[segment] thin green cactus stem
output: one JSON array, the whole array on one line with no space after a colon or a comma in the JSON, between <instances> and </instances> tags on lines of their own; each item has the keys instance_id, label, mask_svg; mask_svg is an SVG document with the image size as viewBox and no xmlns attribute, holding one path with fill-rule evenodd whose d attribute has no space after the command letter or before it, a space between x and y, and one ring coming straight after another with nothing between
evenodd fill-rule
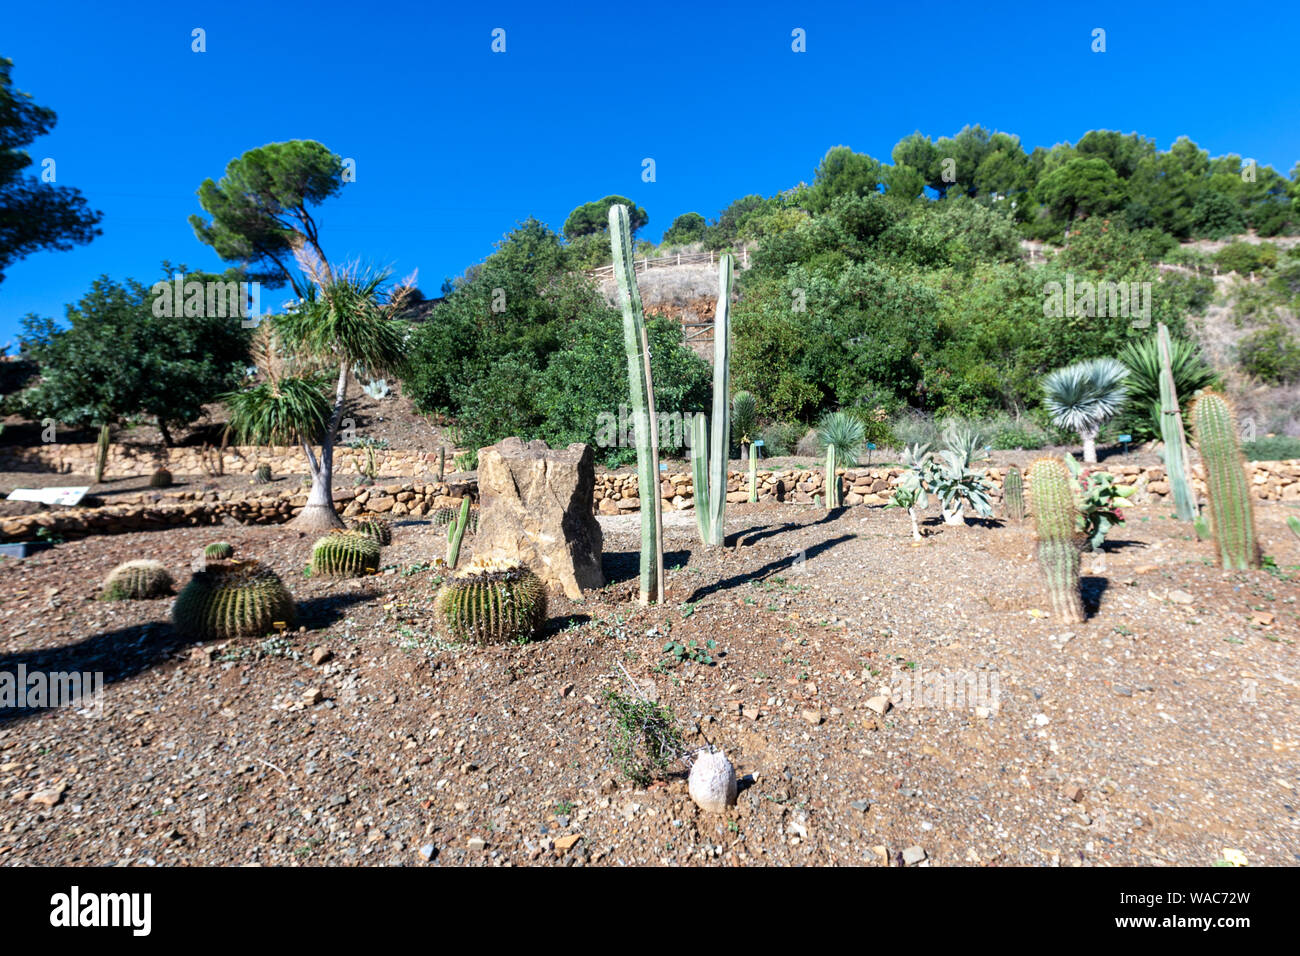
<instances>
[{"instance_id":1,"label":"thin green cactus stem","mask_svg":"<svg viewBox=\"0 0 1300 956\"><path fill-rule=\"evenodd\" d=\"M757 450L755 445L751 442L748 449L749 479L749 494L748 499L749 503L757 503L758 499L757 476Z\"/></svg>"},{"instance_id":2,"label":"thin green cactus stem","mask_svg":"<svg viewBox=\"0 0 1300 956\"><path fill-rule=\"evenodd\" d=\"M1191 413L1195 437L1205 468L1210 530L1217 546L1219 565L1225 569L1242 570L1260 567L1260 550L1258 545L1251 492L1237 435L1237 425L1230 403L1222 394L1206 391L1197 399Z\"/></svg>"},{"instance_id":3,"label":"thin green cactus stem","mask_svg":"<svg viewBox=\"0 0 1300 956\"><path fill-rule=\"evenodd\" d=\"M463 497L458 517L448 525L448 546L446 564L449 569L454 569L459 559L460 548L465 531L469 523L470 501L469 497Z\"/></svg>"}]
</instances>

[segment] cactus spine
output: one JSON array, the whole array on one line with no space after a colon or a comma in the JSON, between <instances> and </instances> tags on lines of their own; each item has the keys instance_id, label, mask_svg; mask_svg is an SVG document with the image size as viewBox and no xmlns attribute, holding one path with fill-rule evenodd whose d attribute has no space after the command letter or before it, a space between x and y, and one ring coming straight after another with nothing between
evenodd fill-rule
<instances>
[{"instance_id":1,"label":"cactus spine","mask_svg":"<svg viewBox=\"0 0 1300 956\"><path fill-rule=\"evenodd\" d=\"M1168 330L1164 323L1158 323L1158 346L1161 368L1160 378L1161 426L1166 474L1173 496L1178 520L1193 521L1197 513L1195 498L1190 485L1187 446L1180 406L1172 372L1172 349Z\"/></svg>"},{"instance_id":2,"label":"cactus spine","mask_svg":"<svg viewBox=\"0 0 1300 956\"><path fill-rule=\"evenodd\" d=\"M697 522L703 543L710 546L723 545L730 445L730 305L734 277L734 263L731 254L722 254L719 264L719 294L715 313L712 412L707 439L704 433L706 424L703 415L697 416L691 452Z\"/></svg>"},{"instance_id":3,"label":"cactus spine","mask_svg":"<svg viewBox=\"0 0 1300 956\"><path fill-rule=\"evenodd\" d=\"M1030 466L1029 483L1038 540L1038 561L1046 582L1055 614L1064 623L1081 623L1085 618L1080 589L1080 554L1074 540L1076 525L1076 508L1067 467L1061 460L1041 457Z\"/></svg>"},{"instance_id":4,"label":"cactus spine","mask_svg":"<svg viewBox=\"0 0 1300 956\"><path fill-rule=\"evenodd\" d=\"M748 448L749 472L749 495L748 499L749 503L757 503L758 499L757 480L757 448L751 441Z\"/></svg>"},{"instance_id":5,"label":"cactus spine","mask_svg":"<svg viewBox=\"0 0 1300 956\"><path fill-rule=\"evenodd\" d=\"M95 463L94 480L97 484L103 482L110 446L110 430L108 424L103 424L100 429L98 436Z\"/></svg>"},{"instance_id":6,"label":"cactus spine","mask_svg":"<svg viewBox=\"0 0 1300 956\"><path fill-rule=\"evenodd\" d=\"M834 444L828 444L826 453L825 482L826 497L825 506L827 510L840 507L841 503L840 484L837 473L837 456Z\"/></svg>"},{"instance_id":7,"label":"cactus spine","mask_svg":"<svg viewBox=\"0 0 1300 956\"><path fill-rule=\"evenodd\" d=\"M163 564L157 561L144 559L129 561L114 568L105 581L103 596L105 600L147 599L159 596L170 591L173 580Z\"/></svg>"},{"instance_id":8,"label":"cactus spine","mask_svg":"<svg viewBox=\"0 0 1300 956\"><path fill-rule=\"evenodd\" d=\"M609 208L609 227L615 275L618 283L622 313L631 405L634 422L638 469L638 488L643 501L641 509L640 603L647 604L653 595L663 601L663 582L659 569L662 565L662 539L655 512L646 496L653 495L658 498L658 463L651 437L651 429L658 426L649 415L653 385L649 375L648 356L643 355L645 348L644 315L635 272L630 224L626 206L615 204Z\"/></svg>"},{"instance_id":9,"label":"cactus spine","mask_svg":"<svg viewBox=\"0 0 1300 956\"><path fill-rule=\"evenodd\" d=\"M1023 476L1017 467L1011 466L1006 475L1003 482L1004 506L1005 512L1008 518L1018 523L1024 520L1026 514L1025 509Z\"/></svg>"},{"instance_id":10,"label":"cactus spine","mask_svg":"<svg viewBox=\"0 0 1300 956\"><path fill-rule=\"evenodd\" d=\"M526 641L542 630L546 620L547 597L545 587L532 571L515 561L485 562L475 559L468 568L453 577L439 593L435 604L455 640L484 644L518 643Z\"/></svg>"},{"instance_id":11,"label":"cactus spine","mask_svg":"<svg viewBox=\"0 0 1300 956\"><path fill-rule=\"evenodd\" d=\"M1250 489L1237 436L1235 416L1227 399L1217 392L1205 392L1196 401L1191 411L1195 436L1205 468L1210 528L1217 546L1220 567L1239 570L1260 567L1260 558Z\"/></svg>"},{"instance_id":12,"label":"cactus spine","mask_svg":"<svg viewBox=\"0 0 1300 956\"><path fill-rule=\"evenodd\" d=\"M381 550L379 544L367 535L353 531L340 531L317 540L313 546L311 561L311 573L324 576L358 576L378 571Z\"/></svg>"},{"instance_id":13,"label":"cactus spine","mask_svg":"<svg viewBox=\"0 0 1300 956\"><path fill-rule=\"evenodd\" d=\"M463 497L461 503L459 513L456 519L448 523L448 546L446 564L449 569L454 569L458 561L461 544L466 529L469 523L470 501L469 497Z\"/></svg>"},{"instance_id":14,"label":"cactus spine","mask_svg":"<svg viewBox=\"0 0 1300 956\"><path fill-rule=\"evenodd\" d=\"M256 561L221 561L195 572L173 605L172 618L176 629L184 635L207 639L265 635L275 626L291 627L295 620L295 607L292 597L276 574Z\"/></svg>"}]
</instances>

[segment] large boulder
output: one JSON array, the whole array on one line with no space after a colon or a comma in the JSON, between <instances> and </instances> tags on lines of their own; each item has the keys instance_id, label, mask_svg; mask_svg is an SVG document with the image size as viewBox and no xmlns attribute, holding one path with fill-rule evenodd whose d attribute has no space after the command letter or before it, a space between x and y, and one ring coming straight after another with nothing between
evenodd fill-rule
<instances>
[{"instance_id":1,"label":"large boulder","mask_svg":"<svg viewBox=\"0 0 1300 956\"><path fill-rule=\"evenodd\" d=\"M546 585L561 588L570 599L580 598L583 590L605 585L601 564L603 533L592 511L595 482L594 453L590 445L575 442L566 449L551 449L540 439L526 444L514 436L479 451L478 485L480 500L480 518L474 545L475 555L495 554L515 559L531 568Z\"/></svg>"}]
</instances>

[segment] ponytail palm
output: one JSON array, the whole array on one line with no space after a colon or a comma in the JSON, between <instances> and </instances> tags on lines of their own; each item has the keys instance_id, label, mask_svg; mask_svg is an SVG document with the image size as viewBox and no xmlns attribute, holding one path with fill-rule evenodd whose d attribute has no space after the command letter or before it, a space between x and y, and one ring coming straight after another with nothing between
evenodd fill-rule
<instances>
[{"instance_id":1,"label":"ponytail palm","mask_svg":"<svg viewBox=\"0 0 1300 956\"><path fill-rule=\"evenodd\" d=\"M1127 369L1123 364L1113 358L1097 358L1076 363L1049 373L1044 379L1045 404L1057 427L1079 434L1083 444L1084 462L1097 463L1095 441L1103 425L1113 417L1123 405L1127 391L1126 383Z\"/></svg>"}]
</instances>

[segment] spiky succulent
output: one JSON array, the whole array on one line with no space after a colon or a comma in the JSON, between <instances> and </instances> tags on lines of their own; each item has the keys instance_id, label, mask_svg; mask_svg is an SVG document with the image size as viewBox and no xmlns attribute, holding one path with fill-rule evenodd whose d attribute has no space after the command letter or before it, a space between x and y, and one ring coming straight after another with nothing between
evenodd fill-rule
<instances>
[{"instance_id":1,"label":"spiky succulent","mask_svg":"<svg viewBox=\"0 0 1300 956\"><path fill-rule=\"evenodd\" d=\"M110 572L104 584L103 595L105 600L143 599L152 598L168 593L172 586L172 577L163 564L155 560L142 559L129 561L119 565Z\"/></svg>"},{"instance_id":2,"label":"spiky succulent","mask_svg":"<svg viewBox=\"0 0 1300 956\"><path fill-rule=\"evenodd\" d=\"M269 464L260 464L256 469L254 473L254 481L259 484L269 483L272 479L272 471Z\"/></svg>"},{"instance_id":3,"label":"spiky succulent","mask_svg":"<svg viewBox=\"0 0 1300 956\"><path fill-rule=\"evenodd\" d=\"M1076 539L1077 509L1067 467L1060 459L1040 458L1029 467L1029 485L1038 540L1038 559L1057 618L1066 623L1080 623L1086 619L1080 589L1080 549Z\"/></svg>"},{"instance_id":4,"label":"spiky succulent","mask_svg":"<svg viewBox=\"0 0 1300 956\"><path fill-rule=\"evenodd\" d=\"M1231 405L1226 397L1216 392L1206 391L1196 400L1191 411L1193 429L1206 472L1206 489L1211 531L1216 542L1220 567L1241 570L1259 567L1260 561L1250 485L1237 436L1237 424Z\"/></svg>"},{"instance_id":5,"label":"spiky succulent","mask_svg":"<svg viewBox=\"0 0 1300 956\"><path fill-rule=\"evenodd\" d=\"M255 560L214 562L195 572L174 603L172 617L174 625L180 634L204 640L262 636L280 626L286 629L294 625L296 614L293 598L276 573Z\"/></svg>"},{"instance_id":6,"label":"spiky succulent","mask_svg":"<svg viewBox=\"0 0 1300 956\"><path fill-rule=\"evenodd\" d=\"M1043 380L1046 407L1057 427L1080 434L1083 443L1085 462L1094 463L1096 459L1094 443L1101 429L1120 409L1127 393L1126 379L1128 372L1123 364L1113 358L1097 358L1079 362L1049 373Z\"/></svg>"},{"instance_id":7,"label":"spiky succulent","mask_svg":"<svg viewBox=\"0 0 1300 956\"><path fill-rule=\"evenodd\" d=\"M173 483L173 475L167 468L158 468L151 476L149 482L150 487L157 488L162 488L171 487Z\"/></svg>"},{"instance_id":8,"label":"spiky succulent","mask_svg":"<svg viewBox=\"0 0 1300 956\"><path fill-rule=\"evenodd\" d=\"M350 529L369 536L382 546L386 546L392 544L392 526L388 520L378 515L367 514L355 516L348 525Z\"/></svg>"},{"instance_id":9,"label":"spiky succulent","mask_svg":"<svg viewBox=\"0 0 1300 956\"><path fill-rule=\"evenodd\" d=\"M225 560L230 559L233 555L233 546L226 542L214 542L205 546L203 554L205 559L210 560Z\"/></svg>"},{"instance_id":10,"label":"spiky succulent","mask_svg":"<svg viewBox=\"0 0 1300 956\"><path fill-rule=\"evenodd\" d=\"M1026 514L1025 507L1023 475L1017 467L1011 465L1004 479L1003 486L1005 511L1008 518L1018 523L1024 519Z\"/></svg>"},{"instance_id":11,"label":"spiky succulent","mask_svg":"<svg viewBox=\"0 0 1300 956\"><path fill-rule=\"evenodd\" d=\"M449 506L442 506L432 515L432 521L435 528L447 527L457 520L461 510L459 504L455 507ZM466 533L471 534L476 533L478 520L479 510L471 505L467 519Z\"/></svg>"},{"instance_id":12,"label":"spiky succulent","mask_svg":"<svg viewBox=\"0 0 1300 956\"><path fill-rule=\"evenodd\" d=\"M381 548L378 542L365 533L356 531L338 531L317 540L313 546L311 561L311 570L313 574L325 576L357 576L377 572L379 565Z\"/></svg>"},{"instance_id":13,"label":"spiky succulent","mask_svg":"<svg viewBox=\"0 0 1300 956\"><path fill-rule=\"evenodd\" d=\"M477 558L444 585L436 599L436 606L455 640L483 644L524 643L540 632L546 621L547 596L545 587L532 571L513 560L485 560Z\"/></svg>"}]
</instances>

